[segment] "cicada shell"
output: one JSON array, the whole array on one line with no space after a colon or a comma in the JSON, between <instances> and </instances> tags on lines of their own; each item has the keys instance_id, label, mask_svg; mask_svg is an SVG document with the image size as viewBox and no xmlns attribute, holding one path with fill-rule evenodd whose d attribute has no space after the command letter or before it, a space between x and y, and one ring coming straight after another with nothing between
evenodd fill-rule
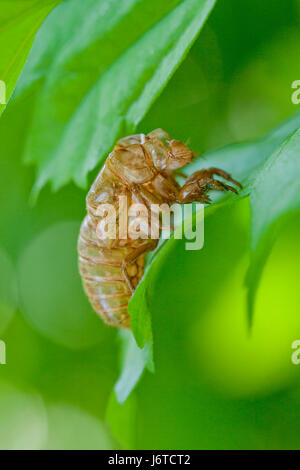
<instances>
[{"instance_id":1,"label":"cicada shell","mask_svg":"<svg viewBox=\"0 0 300 470\"><path fill-rule=\"evenodd\" d=\"M128 228L137 221L126 209L133 204L142 204L151 210L151 204L189 203L193 201L209 202L207 191L211 189L236 191L235 188L213 178L217 175L241 187L239 183L231 178L229 174L216 168L212 168L196 172L188 178L182 187L177 183L174 172L189 163L194 157L193 153L184 143L173 139L162 129L158 129L147 135L141 134L129 136L119 140L110 154L87 195L86 202L87 214L82 223L78 243L79 267L84 289L92 306L107 324L123 328L130 328L130 317L127 309L129 300L144 273L145 254L156 247L158 240L147 237L134 238L129 235ZM107 226L112 226L112 233L107 236ZM150 224L147 217L144 222ZM127 231L123 230L124 223Z\"/></svg>"}]
</instances>

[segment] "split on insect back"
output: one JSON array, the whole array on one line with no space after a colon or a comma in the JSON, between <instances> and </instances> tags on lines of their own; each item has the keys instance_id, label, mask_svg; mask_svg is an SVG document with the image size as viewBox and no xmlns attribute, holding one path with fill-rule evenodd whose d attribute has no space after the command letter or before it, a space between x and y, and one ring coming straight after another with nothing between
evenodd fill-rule
<instances>
[{"instance_id":1,"label":"split on insect back","mask_svg":"<svg viewBox=\"0 0 300 470\"><path fill-rule=\"evenodd\" d=\"M177 140L173 139L162 129L157 129L146 135L141 134L125 137L117 142L93 184L86 198L87 214L82 223L78 242L79 268L85 291L94 309L108 325L124 328L130 328L130 317L127 310L128 302L144 273L144 260L145 254L155 249L162 231L171 232L171 211L174 215L177 205L181 213L181 205L196 202L203 204L211 202L207 193L211 190L237 192L236 186L241 188L240 183L231 178L229 174L217 168L204 169L196 172L186 179L182 187L177 183L175 171L193 161L194 155L188 146ZM215 176L223 178L226 182L216 179Z\"/></svg>"}]
</instances>

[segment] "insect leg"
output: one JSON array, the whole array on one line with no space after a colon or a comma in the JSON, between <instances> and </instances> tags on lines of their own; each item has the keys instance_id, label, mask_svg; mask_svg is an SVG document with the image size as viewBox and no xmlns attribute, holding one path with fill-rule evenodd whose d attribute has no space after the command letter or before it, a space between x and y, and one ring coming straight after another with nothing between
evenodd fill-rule
<instances>
[{"instance_id":1,"label":"insect leg","mask_svg":"<svg viewBox=\"0 0 300 470\"><path fill-rule=\"evenodd\" d=\"M241 189L242 189L242 185L237 181L232 178L231 175L223 170L216 168L212 167L214 168L210 168L207 170L211 176L215 174L231 182L237 186Z\"/></svg>"},{"instance_id":2,"label":"insect leg","mask_svg":"<svg viewBox=\"0 0 300 470\"><path fill-rule=\"evenodd\" d=\"M208 190L227 191L231 191L235 193L239 193L236 188L221 181L213 178L213 175L217 175L235 184L242 189L242 185L231 177L227 172L216 168L212 168L208 169L203 169L192 174L186 181L179 192L178 197L178 203L188 203L196 201L209 204L210 200L207 194Z\"/></svg>"}]
</instances>

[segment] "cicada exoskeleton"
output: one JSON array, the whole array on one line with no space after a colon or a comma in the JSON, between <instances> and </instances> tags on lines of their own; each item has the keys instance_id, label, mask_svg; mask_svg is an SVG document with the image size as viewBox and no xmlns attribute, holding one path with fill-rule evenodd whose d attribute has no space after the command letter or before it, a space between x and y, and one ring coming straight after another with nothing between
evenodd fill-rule
<instances>
[{"instance_id":1,"label":"cicada exoskeleton","mask_svg":"<svg viewBox=\"0 0 300 470\"><path fill-rule=\"evenodd\" d=\"M169 135L160 128L146 135L142 134L130 136L119 140L110 154L92 186L86 198L87 214L81 226L78 243L79 267L85 291L95 311L110 325L126 328L130 328L130 319L127 308L130 297L144 274L144 255L155 248L158 242L157 238L151 238L151 231L145 229L138 238L130 236L130 227L136 223L135 217L121 207L125 200L126 208L139 203L151 211L151 205L180 203L181 204L197 201L204 203L210 202L207 194L210 189L237 191L234 187L214 178L217 175L241 187L229 174L216 168L205 169L192 174L181 187L175 179L175 171L191 162L195 156L189 147L177 140L171 139ZM108 225L110 208L112 208L112 217L114 222L113 233L107 236L106 226ZM146 215L145 224L150 223Z\"/></svg>"}]
</instances>

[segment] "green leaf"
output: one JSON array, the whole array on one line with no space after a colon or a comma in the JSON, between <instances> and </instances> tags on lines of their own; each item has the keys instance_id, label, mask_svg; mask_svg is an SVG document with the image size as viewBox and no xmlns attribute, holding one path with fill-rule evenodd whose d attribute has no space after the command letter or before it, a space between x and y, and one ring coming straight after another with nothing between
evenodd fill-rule
<instances>
[{"instance_id":1,"label":"green leaf","mask_svg":"<svg viewBox=\"0 0 300 470\"><path fill-rule=\"evenodd\" d=\"M146 344L151 344L151 353L152 355L153 343L153 339L150 308L148 304L148 291L154 280L155 276L159 276L159 272L163 264L167 261L170 250L174 249L174 245L182 235L186 236L186 234L192 230L195 223L196 213L197 215L197 222L203 221L204 215L203 207L201 204L201 209L197 211L198 207L194 205L192 213L187 215L182 211L182 227L180 228L180 237L176 237L177 229L168 240L161 240L157 248L153 253L151 258L148 263L142 279L129 302L128 311L130 315L131 329L137 344L140 348L144 348ZM204 233L200 233L201 237L201 245L204 241Z\"/></svg>"},{"instance_id":2,"label":"green leaf","mask_svg":"<svg viewBox=\"0 0 300 470\"><path fill-rule=\"evenodd\" d=\"M281 148L282 142L300 126L300 113L298 113L257 141L231 145L219 150L205 154L205 159L198 159L186 168L186 173L190 174L204 167L216 166L232 173L234 177L243 182L244 190L240 192L239 198L248 196L250 192L255 191L254 181L259 181L259 174L264 168L265 163L277 147ZM155 276L159 275L160 267L167 261L169 250L173 249L173 244L177 242L173 237L159 246L153 255L143 277L129 303L129 311L131 318L131 326L137 345L142 349L148 340L153 344L150 309L147 301L149 290L154 282ZM270 250L272 245L264 243L262 248L258 247L247 279L249 290L249 301L252 305L258 281L258 275L262 268L267 256L269 246ZM258 244L256 238L256 209L252 209L253 213L253 237L252 246L254 250ZM265 200L268 205L273 197L271 182L268 190L272 190L268 198L264 195ZM205 209L207 215L213 211L213 206ZM233 198L237 199L236 195L228 195L227 200ZM257 201L258 205L263 203Z\"/></svg>"},{"instance_id":3,"label":"green leaf","mask_svg":"<svg viewBox=\"0 0 300 470\"><path fill-rule=\"evenodd\" d=\"M205 159L199 158L187 167L185 173L190 174L200 169L214 166L219 167L231 173L235 178L243 183L244 191L240 192L240 197L244 197L249 194L252 182L255 180L257 172L266 160L281 144L287 137L300 127L300 111L261 138L251 142L246 142L229 145L223 148L209 152L204 155Z\"/></svg>"},{"instance_id":4,"label":"green leaf","mask_svg":"<svg viewBox=\"0 0 300 470\"><path fill-rule=\"evenodd\" d=\"M124 403L120 404L114 392L112 392L109 401L106 413L106 420L110 427L112 433L116 440L122 444L125 449L132 449L134 448L136 433L135 434L136 424L136 416L137 406L135 394L133 393L129 396Z\"/></svg>"},{"instance_id":5,"label":"green leaf","mask_svg":"<svg viewBox=\"0 0 300 470\"><path fill-rule=\"evenodd\" d=\"M299 201L295 196L298 184L296 162L291 156L289 139L300 127L300 113L298 112L269 133L265 137L253 142L231 145L205 155L205 161L199 159L187 168L189 174L203 167L217 166L233 174L235 178L243 183L244 189L240 192L239 197L244 197L250 195L252 218L251 241L251 263L246 278L246 285L248 289L248 309L249 325L251 325L254 311L255 296L264 266L276 235L276 227L280 222L280 218L298 207ZM287 171L284 171L285 164L281 166L282 156L287 151L286 158L291 159L287 167ZM295 143L295 137L291 137L291 143ZM236 196L229 195L229 199L236 198ZM274 160L279 162L274 165ZM279 198L278 202L274 197Z\"/></svg>"},{"instance_id":6,"label":"green leaf","mask_svg":"<svg viewBox=\"0 0 300 470\"><path fill-rule=\"evenodd\" d=\"M73 179L79 186L85 186L88 172L103 162L118 137L132 133L186 55L214 5L215 0L121 0L102 1L96 0L73 0L64 2L55 10L42 29L32 51L15 95L16 99L29 91L35 95L35 109L26 145L25 160L38 165L38 172L34 192L38 192L48 180L56 190Z\"/></svg>"},{"instance_id":7,"label":"green leaf","mask_svg":"<svg viewBox=\"0 0 300 470\"><path fill-rule=\"evenodd\" d=\"M172 237L169 241L168 246L165 242L162 247L158 247L153 254L152 258L145 271L144 275L129 302L128 311L130 315L131 329L137 345L140 348L144 348L148 343L151 347L149 353L151 354L150 359L151 366L150 370L154 371L153 352L153 339L151 315L148 305L147 298L148 287L151 283L150 278L155 275L155 269L164 261L167 245L170 249L170 242L175 239ZM156 254L159 253L159 258Z\"/></svg>"},{"instance_id":8,"label":"green leaf","mask_svg":"<svg viewBox=\"0 0 300 470\"><path fill-rule=\"evenodd\" d=\"M153 371L152 350L152 345L148 341L142 349L138 347L131 332L132 331L120 331L120 335L122 343L122 353L121 364L122 364L120 376L114 388L117 399L119 403L124 403L140 379L145 368L148 367L149 370Z\"/></svg>"},{"instance_id":9,"label":"green leaf","mask_svg":"<svg viewBox=\"0 0 300 470\"><path fill-rule=\"evenodd\" d=\"M42 1L32 0L0 0L0 22L1 26L0 47L1 52L0 61L0 115L4 110L27 58L36 34L41 24L49 13L61 0L46 0Z\"/></svg>"},{"instance_id":10,"label":"green leaf","mask_svg":"<svg viewBox=\"0 0 300 470\"><path fill-rule=\"evenodd\" d=\"M134 337L139 348L144 348L148 340L151 345L153 341L152 336L151 315L148 308L147 304L146 295L146 287L149 281L147 277L148 275L148 271L146 268L142 281L137 288L134 294L130 300L128 307L128 311L130 315L131 330L132 330ZM142 311L144 313L141 315L138 313Z\"/></svg>"},{"instance_id":11,"label":"green leaf","mask_svg":"<svg viewBox=\"0 0 300 470\"><path fill-rule=\"evenodd\" d=\"M239 194L239 198L250 196L252 216L251 245L251 263L246 278L246 285L248 289L248 309L249 325L251 325L254 311L255 296L264 266L276 235L276 227L279 227L281 217L298 208L299 200L296 196L298 180L297 175L296 161L291 156L289 139L300 127L300 112L292 116L262 138L256 141L230 145L224 148L205 154L205 160L198 159L188 167L186 173L190 174L204 167L216 166L230 172L235 178L243 183L244 188ZM285 164L281 166L281 162L286 151L290 160L287 164L287 171L284 171ZM229 194L226 199L236 199L235 195ZM280 199L273 204L273 200L276 195ZM291 143L295 143L295 137L291 137ZM276 165L272 164L274 160L278 161ZM281 181L278 185L277 177ZM296 151L296 145L292 147ZM298 194L300 192L298 184Z\"/></svg>"},{"instance_id":12,"label":"green leaf","mask_svg":"<svg viewBox=\"0 0 300 470\"><path fill-rule=\"evenodd\" d=\"M252 215L251 246L252 254L252 260L250 268L248 272L247 283L249 290L248 302L249 304L249 315L251 320L253 313L255 296L262 270L268 254L276 237L277 230L289 214L300 210L300 128L286 139L272 155L267 160L259 171L251 188L250 200Z\"/></svg>"}]
</instances>

